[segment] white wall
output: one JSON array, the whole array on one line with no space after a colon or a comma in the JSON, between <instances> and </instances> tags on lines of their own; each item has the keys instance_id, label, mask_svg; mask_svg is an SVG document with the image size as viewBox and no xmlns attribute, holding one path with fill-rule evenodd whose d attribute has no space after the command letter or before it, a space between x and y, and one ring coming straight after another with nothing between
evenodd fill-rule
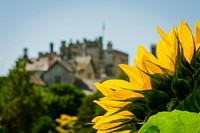
<instances>
[{"instance_id":1,"label":"white wall","mask_svg":"<svg viewBox=\"0 0 200 133\"><path fill-rule=\"evenodd\" d=\"M54 65L49 71L44 74L43 78L45 82L49 85L55 83L55 78L56 76L60 76L61 78L61 82L71 84L74 82L74 78L73 73L69 72L63 67L59 64L58 63Z\"/></svg>"}]
</instances>

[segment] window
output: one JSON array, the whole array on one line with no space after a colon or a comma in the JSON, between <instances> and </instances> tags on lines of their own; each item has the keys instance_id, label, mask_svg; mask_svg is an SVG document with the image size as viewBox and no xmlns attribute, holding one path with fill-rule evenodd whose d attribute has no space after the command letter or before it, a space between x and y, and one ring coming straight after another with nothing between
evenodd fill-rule
<instances>
[{"instance_id":1,"label":"window","mask_svg":"<svg viewBox=\"0 0 200 133\"><path fill-rule=\"evenodd\" d=\"M56 83L60 83L61 81L61 76L55 76L54 79L55 84Z\"/></svg>"},{"instance_id":2,"label":"window","mask_svg":"<svg viewBox=\"0 0 200 133\"><path fill-rule=\"evenodd\" d=\"M114 65L112 64L108 64L110 65L106 65L106 75L110 76L114 76Z\"/></svg>"},{"instance_id":3,"label":"window","mask_svg":"<svg viewBox=\"0 0 200 133\"><path fill-rule=\"evenodd\" d=\"M92 74L91 73L87 73L87 79L92 79Z\"/></svg>"}]
</instances>

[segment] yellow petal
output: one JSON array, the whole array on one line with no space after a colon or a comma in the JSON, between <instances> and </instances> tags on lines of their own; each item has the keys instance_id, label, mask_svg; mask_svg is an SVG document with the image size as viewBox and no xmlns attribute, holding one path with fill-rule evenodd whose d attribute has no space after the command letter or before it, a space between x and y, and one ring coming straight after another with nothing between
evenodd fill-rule
<instances>
[{"instance_id":1,"label":"yellow petal","mask_svg":"<svg viewBox=\"0 0 200 133\"><path fill-rule=\"evenodd\" d=\"M137 55L137 59L136 60L142 61L144 55L145 56L146 56L150 58L152 62L157 63L157 61L156 57L145 49L144 46L140 45L138 48Z\"/></svg>"},{"instance_id":2,"label":"yellow petal","mask_svg":"<svg viewBox=\"0 0 200 133\"><path fill-rule=\"evenodd\" d=\"M133 85L128 82L124 80L116 79L109 79L111 80L107 80L102 83L102 85L113 90L120 90L125 88L126 89L134 90L134 89Z\"/></svg>"},{"instance_id":3,"label":"yellow petal","mask_svg":"<svg viewBox=\"0 0 200 133\"><path fill-rule=\"evenodd\" d=\"M158 61L155 56L146 50L143 46L139 46L137 53L137 57L134 61L137 67L146 72L148 72L148 70L152 69L147 67L151 67L153 66L149 64L149 66L145 66L148 65L144 63L148 63L144 61L153 62L150 64L155 63L153 64L158 64Z\"/></svg>"},{"instance_id":4,"label":"yellow petal","mask_svg":"<svg viewBox=\"0 0 200 133\"><path fill-rule=\"evenodd\" d=\"M106 96L112 93L113 91L107 87L102 86L100 83L95 83L96 88L105 96Z\"/></svg>"},{"instance_id":5,"label":"yellow petal","mask_svg":"<svg viewBox=\"0 0 200 133\"><path fill-rule=\"evenodd\" d=\"M170 70L174 70L174 67L173 67L174 65L169 65L169 64L173 64L173 62L175 62L176 59L176 56L177 56L178 40L177 40L177 32L175 28L172 28L172 30L171 31L170 34L166 34L163 30L160 29L159 27L157 29L162 39L162 40L158 41L157 49L156 49L157 57L158 57L159 63L162 63L160 65L164 65L162 67L164 67L170 69ZM168 65L164 63L166 61L163 59L163 56L166 56L166 57L164 57L166 59L167 56L171 60L171 63L169 63L169 61L167 61L169 63ZM164 46L165 51L162 51L163 48ZM163 35L163 34L165 34ZM163 45L165 45L163 46ZM162 45L161 45L162 44ZM167 60L168 60L168 59ZM165 66L166 65L166 66Z\"/></svg>"},{"instance_id":6,"label":"yellow petal","mask_svg":"<svg viewBox=\"0 0 200 133\"><path fill-rule=\"evenodd\" d=\"M143 62L145 67L147 68L148 72L148 73L153 74L158 73L162 73L161 69L157 66L154 64L155 62L152 62L150 58L148 56L144 55L143 58ZM158 66L158 64L157 60L156 63Z\"/></svg>"},{"instance_id":7,"label":"yellow petal","mask_svg":"<svg viewBox=\"0 0 200 133\"><path fill-rule=\"evenodd\" d=\"M109 99L107 100L101 99L100 101L94 100L93 102L97 103L99 105L105 109L106 111L113 110L117 110L122 107L126 106L129 102L125 102L110 100Z\"/></svg>"},{"instance_id":8,"label":"yellow petal","mask_svg":"<svg viewBox=\"0 0 200 133\"><path fill-rule=\"evenodd\" d=\"M157 26L157 30L163 40L168 41L167 37L168 38L167 32L166 34L161 28ZM168 44L170 44L169 42Z\"/></svg>"},{"instance_id":9,"label":"yellow petal","mask_svg":"<svg viewBox=\"0 0 200 133\"><path fill-rule=\"evenodd\" d=\"M196 46L195 44L196 47L196 50L198 50L198 49L200 45L199 46L200 42L200 21L198 21L197 20L196 25L195 33L194 38Z\"/></svg>"},{"instance_id":10,"label":"yellow petal","mask_svg":"<svg viewBox=\"0 0 200 133\"><path fill-rule=\"evenodd\" d=\"M184 54L184 55L187 61L190 63L194 52L194 47L192 34L191 30L186 22L181 21L178 31L178 36L182 45L184 52L183 50Z\"/></svg>"},{"instance_id":11,"label":"yellow petal","mask_svg":"<svg viewBox=\"0 0 200 133\"><path fill-rule=\"evenodd\" d=\"M135 90L143 90L143 87L142 89L144 82L145 84L144 79L142 75L142 72L137 68L136 67L125 64L121 64L119 65L120 67L128 76L131 84L134 86Z\"/></svg>"},{"instance_id":12,"label":"yellow petal","mask_svg":"<svg viewBox=\"0 0 200 133\"><path fill-rule=\"evenodd\" d=\"M161 40L159 42L158 40L157 49L156 47L158 62L159 60L159 65L163 67L173 71L174 69L174 64L171 58L170 53L172 52L171 50L165 41Z\"/></svg>"},{"instance_id":13,"label":"yellow petal","mask_svg":"<svg viewBox=\"0 0 200 133\"><path fill-rule=\"evenodd\" d=\"M112 100L124 100L136 97L142 97L144 96L140 94L132 91L126 90L118 90L114 92L113 95L110 95L106 97Z\"/></svg>"},{"instance_id":14,"label":"yellow petal","mask_svg":"<svg viewBox=\"0 0 200 133\"><path fill-rule=\"evenodd\" d=\"M104 116L93 119L92 121L95 121L95 125L93 127L96 129L100 130L107 129L111 126L113 125L107 125L106 127L101 125L103 124L107 124L112 121L116 120L125 119L129 120L133 118L130 116L125 116L117 114L113 114L115 115L108 116ZM117 121L116 123L118 123Z\"/></svg>"}]
</instances>

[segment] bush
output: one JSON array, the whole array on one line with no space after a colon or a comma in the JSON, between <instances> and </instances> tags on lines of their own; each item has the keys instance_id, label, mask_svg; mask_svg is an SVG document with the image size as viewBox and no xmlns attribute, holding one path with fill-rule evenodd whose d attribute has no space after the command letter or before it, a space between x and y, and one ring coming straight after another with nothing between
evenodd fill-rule
<instances>
[{"instance_id":1,"label":"bush","mask_svg":"<svg viewBox=\"0 0 200 133\"><path fill-rule=\"evenodd\" d=\"M79 107L80 107L82 103L82 99L85 97L84 93L73 85L63 84L65 83L62 83L58 84L54 84L49 87L45 90L43 92L44 101L48 107L48 115L52 117L54 119L59 117L61 115L59 114L64 114L73 115L73 116L77 115Z\"/></svg>"},{"instance_id":2,"label":"bush","mask_svg":"<svg viewBox=\"0 0 200 133\"><path fill-rule=\"evenodd\" d=\"M42 118L41 116L35 124L34 124L32 129L32 133L47 133L54 132L55 130L56 123L54 121L50 116L42 116Z\"/></svg>"},{"instance_id":3,"label":"bush","mask_svg":"<svg viewBox=\"0 0 200 133\"><path fill-rule=\"evenodd\" d=\"M103 96L102 95L98 90L97 92L92 95L90 95L84 98L83 102L79 110L78 116L79 118L79 122L81 126L82 124L82 126L81 130L77 131L79 133L86 133L84 132L91 133L95 133L96 131L97 130L93 129L91 124L89 124L94 117L98 115L101 115L105 113L105 110L104 110L99 106L92 101L95 100Z\"/></svg>"}]
</instances>

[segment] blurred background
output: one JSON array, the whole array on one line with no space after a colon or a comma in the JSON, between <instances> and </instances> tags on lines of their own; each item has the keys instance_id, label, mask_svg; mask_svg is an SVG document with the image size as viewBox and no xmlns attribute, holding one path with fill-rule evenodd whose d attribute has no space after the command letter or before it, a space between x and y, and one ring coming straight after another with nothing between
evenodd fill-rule
<instances>
[{"instance_id":1,"label":"blurred background","mask_svg":"<svg viewBox=\"0 0 200 133\"><path fill-rule=\"evenodd\" d=\"M151 43L156 43L160 38L156 30L156 26L160 26L164 31L169 32L173 26L178 26L181 19L182 20L187 21L192 28L194 27L195 23L200 17L198 13L200 10L198 6L200 2L196 0L190 1L185 0L169 1L165 1L153 0L149 1L129 0L124 1L122 0L81 0L77 1L69 0L61 0L57 1L51 0L36 0L32 1L22 0L17 1L7 0L0 0L0 47L1 45L0 54L0 75L4 75L8 74L8 70L12 68L16 59L23 55L23 48L26 47L29 49L29 57L36 57L39 51L45 52L49 50L49 43L51 42L55 43L55 50L58 51L62 40L75 42L78 40L82 42L84 38L92 40L100 36L103 36L104 49L108 41L113 42L113 47L129 54L129 63L133 65L133 59L135 58L138 45L143 44L149 51Z\"/></svg>"}]
</instances>

